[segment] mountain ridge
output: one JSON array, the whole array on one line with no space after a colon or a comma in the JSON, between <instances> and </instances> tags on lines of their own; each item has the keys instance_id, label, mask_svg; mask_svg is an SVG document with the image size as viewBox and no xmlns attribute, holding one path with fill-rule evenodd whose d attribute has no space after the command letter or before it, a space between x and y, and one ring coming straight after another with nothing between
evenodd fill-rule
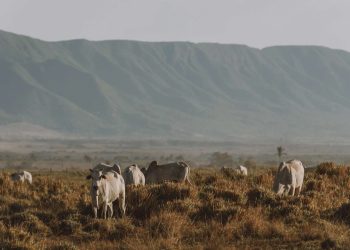
<instances>
[{"instance_id":1,"label":"mountain ridge","mask_svg":"<svg viewBox=\"0 0 350 250\"><path fill-rule=\"evenodd\" d=\"M29 123L62 133L83 136L112 136L118 138L189 138L247 140L269 140L283 138L299 141L307 140L316 141L348 140L350 133L346 128L350 123L350 100L346 97L350 90L350 53L318 46L279 46L257 49L242 45L178 42L147 42L120 40L99 41L75 40L49 42L0 31L0 125L15 122Z\"/></svg>"}]
</instances>

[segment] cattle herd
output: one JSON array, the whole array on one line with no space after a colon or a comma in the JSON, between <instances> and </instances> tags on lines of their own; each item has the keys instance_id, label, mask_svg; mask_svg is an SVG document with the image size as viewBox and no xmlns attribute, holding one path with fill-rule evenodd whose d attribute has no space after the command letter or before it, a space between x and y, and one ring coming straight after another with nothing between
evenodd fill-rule
<instances>
[{"instance_id":1,"label":"cattle herd","mask_svg":"<svg viewBox=\"0 0 350 250\"><path fill-rule=\"evenodd\" d=\"M113 202L118 201L119 206L122 216L125 215L126 205L125 206L126 185L140 185L161 183L167 181L185 182L192 186L189 178L190 170L190 166L184 162L176 162L160 165L156 161L152 161L147 169L145 168L140 169L136 164L129 166L122 172L118 163L111 166L104 163L100 163L92 169L90 169L90 174L86 177L91 180L91 187L90 192L94 216L97 218L99 214L105 219L113 216ZM291 194L292 196L300 194L303 183L304 175L304 168L301 161L297 160L291 160L286 162L281 162L278 168L273 185L273 190L279 195L286 195ZM16 181L23 182L27 181L32 184L32 176L27 170L11 174L11 180ZM248 173L247 168L242 165L233 170L239 174L246 176ZM223 171L228 168L223 167L221 170Z\"/></svg>"}]
</instances>

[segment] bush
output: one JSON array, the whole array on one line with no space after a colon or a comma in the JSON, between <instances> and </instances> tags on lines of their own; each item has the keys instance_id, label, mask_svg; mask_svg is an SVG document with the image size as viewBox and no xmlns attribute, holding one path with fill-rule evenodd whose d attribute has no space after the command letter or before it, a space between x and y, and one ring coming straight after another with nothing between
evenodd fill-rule
<instances>
[{"instance_id":1,"label":"bush","mask_svg":"<svg viewBox=\"0 0 350 250\"><path fill-rule=\"evenodd\" d=\"M347 224L348 225L350 225L350 203L343 203L339 208L335 210L334 214L334 218L337 220Z\"/></svg>"},{"instance_id":2,"label":"bush","mask_svg":"<svg viewBox=\"0 0 350 250\"><path fill-rule=\"evenodd\" d=\"M147 224L148 230L152 238L167 238L178 237L181 235L181 231L183 227L187 224L186 220L179 214L172 212L163 212L158 215L151 218L150 219Z\"/></svg>"},{"instance_id":3,"label":"bush","mask_svg":"<svg viewBox=\"0 0 350 250\"><path fill-rule=\"evenodd\" d=\"M6 231L1 233L0 241L0 245L1 249L31 249L36 249L33 247L34 243L34 239L31 234L23 228L19 227L9 227Z\"/></svg>"},{"instance_id":4,"label":"bush","mask_svg":"<svg viewBox=\"0 0 350 250\"><path fill-rule=\"evenodd\" d=\"M44 223L47 225L50 225L53 220L55 219L55 215L50 212L44 211L37 211L39 212L35 212L34 215L38 218Z\"/></svg>"},{"instance_id":5,"label":"bush","mask_svg":"<svg viewBox=\"0 0 350 250\"><path fill-rule=\"evenodd\" d=\"M123 239L133 235L137 234L137 228L133 225L131 220L125 217L117 220L113 219L103 220L102 219L94 220L87 224L83 229L85 232L89 232L90 234L94 232L98 232L99 234L99 238L101 239L114 240L123 240Z\"/></svg>"},{"instance_id":6,"label":"bush","mask_svg":"<svg viewBox=\"0 0 350 250\"><path fill-rule=\"evenodd\" d=\"M49 247L48 250L50 249L51 250L76 250L78 249L72 242L62 241L64 242L59 242L55 244L54 245Z\"/></svg>"},{"instance_id":7,"label":"bush","mask_svg":"<svg viewBox=\"0 0 350 250\"><path fill-rule=\"evenodd\" d=\"M320 192L321 191L325 191L325 186L324 181L320 180L317 180L314 179L306 181L305 186L305 191L308 192L312 191L316 191Z\"/></svg>"},{"instance_id":8,"label":"bush","mask_svg":"<svg viewBox=\"0 0 350 250\"><path fill-rule=\"evenodd\" d=\"M164 183L164 184L152 186L149 190L150 194L156 197L156 199L160 202L164 202L176 200L180 199L181 200L188 198L190 195L190 188L181 184L171 183Z\"/></svg>"},{"instance_id":9,"label":"bush","mask_svg":"<svg viewBox=\"0 0 350 250\"><path fill-rule=\"evenodd\" d=\"M195 211L189 214L189 217L194 221L207 221L214 220L224 225L229 222L229 220L237 214L238 210L236 207L232 207L232 205L228 206L228 204L219 200L214 199L214 200L210 199L206 201L205 201L199 205Z\"/></svg>"},{"instance_id":10,"label":"bush","mask_svg":"<svg viewBox=\"0 0 350 250\"><path fill-rule=\"evenodd\" d=\"M25 211L29 206L29 202L28 201L24 201L22 200L20 201L19 201L9 204L9 209L11 213L20 213Z\"/></svg>"},{"instance_id":11,"label":"bush","mask_svg":"<svg viewBox=\"0 0 350 250\"><path fill-rule=\"evenodd\" d=\"M321 248L324 249L335 249L337 246L336 241L332 240L328 238L329 239L324 240L321 244Z\"/></svg>"},{"instance_id":12,"label":"bush","mask_svg":"<svg viewBox=\"0 0 350 250\"><path fill-rule=\"evenodd\" d=\"M57 228L57 233L59 234L66 235L70 235L75 234L79 232L80 232L81 228L81 224L75 221L69 220L64 220L60 222Z\"/></svg>"},{"instance_id":13,"label":"bush","mask_svg":"<svg viewBox=\"0 0 350 250\"><path fill-rule=\"evenodd\" d=\"M10 216L10 220L11 226L21 226L27 229L29 231L27 232L36 233L41 233L45 234L50 232L50 229L40 220L34 215L30 213L20 213Z\"/></svg>"},{"instance_id":14,"label":"bush","mask_svg":"<svg viewBox=\"0 0 350 250\"><path fill-rule=\"evenodd\" d=\"M316 173L319 175L336 176L345 175L346 173L344 172L347 172L344 167L338 167L335 163L331 162L326 162L319 164L316 169Z\"/></svg>"},{"instance_id":15,"label":"bush","mask_svg":"<svg viewBox=\"0 0 350 250\"><path fill-rule=\"evenodd\" d=\"M256 206L260 205L267 206L271 206L273 207L277 205L278 203L276 200L275 195L270 190L266 190L262 188L253 188L247 192L247 202L249 205Z\"/></svg>"},{"instance_id":16,"label":"bush","mask_svg":"<svg viewBox=\"0 0 350 250\"><path fill-rule=\"evenodd\" d=\"M122 240L130 236L137 234L137 232L136 228L132 223L132 222L129 218L123 217L125 218L119 219L117 220L112 231L109 234L109 238L115 240Z\"/></svg>"},{"instance_id":17,"label":"bush","mask_svg":"<svg viewBox=\"0 0 350 250\"><path fill-rule=\"evenodd\" d=\"M200 198L201 196L204 200L205 199L209 198L205 195L205 193L210 194L212 194L214 198L218 198L223 199L223 200L237 203L241 202L243 198L242 197L240 194L236 193L233 191L225 189L217 188L210 186L205 186L200 194Z\"/></svg>"}]
</instances>

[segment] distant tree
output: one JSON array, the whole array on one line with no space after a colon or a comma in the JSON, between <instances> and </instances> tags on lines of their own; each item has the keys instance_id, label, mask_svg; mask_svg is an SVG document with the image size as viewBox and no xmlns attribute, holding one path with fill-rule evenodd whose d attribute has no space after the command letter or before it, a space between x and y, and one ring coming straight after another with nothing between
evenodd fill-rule
<instances>
[{"instance_id":1,"label":"distant tree","mask_svg":"<svg viewBox=\"0 0 350 250\"><path fill-rule=\"evenodd\" d=\"M216 165L221 167L222 166L232 166L233 162L233 159L231 155L226 152L223 153L219 152L214 152L210 157L210 164L212 165Z\"/></svg>"},{"instance_id":2,"label":"distant tree","mask_svg":"<svg viewBox=\"0 0 350 250\"><path fill-rule=\"evenodd\" d=\"M277 155L280 163L282 161L282 157L285 155L287 155L286 151L285 153L286 149L284 147L280 146L278 146L277 149Z\"/></svg>"},{"instance_id":3,"label":"distant tree","mask_svg":"<svg viewBox=\"0 0 350 250\"><path fill-rule=\"evenodd\" d=\"M248 157L248 159L244 161L243 165L248 168L256 168L257 164L255 160L251 157Z\"/></svg>"},{"instance_id":4,"label":"distant tree","mask_svg":"<svg viewBox=\"0 0 350 250\"><path fill-rule=\"evenodd\" d=\"M33 152L31 153L30 153L28 158L29 158L30 161L37 161L37 157Z\"/></svg>"},{"instance_id":5,"label":"distant tree","mask_svg":"<svg viewBox=\"0 0 350 250\"><path fill-rule=\"evenodd\" d=\"M173 154L171 154L166 157L165 158L166 161L172 161L174 157Z\"/></svg>"},{"instance_id":6,"label":"distant tree","mask_svg":"<svg viewBox=\"0 0 350 250\"><path fill-rule=\"evenodd\" d=\"M184 156L183 155L179 155L177 156L176 156L175 160L178 161L184 161Z\"/></svg>"},{"instance_id":7,"label":"distant tree","mask_svg":"<svg viewBox=\"0 0 350 250\"><path fill-rule=\"evenodd\" d=\"M93 160L92 159L89 155L85 154L84 156L84 160L89 163Z\"/></svg>"},{"instance_id":8,"label":"distant tree","mask_svg":"<svg viewBox=\"0 0 350 250\"><path fill-rule=\"evenodd\" d=\"M242 155L238 157L238 163L240 164L244 164L245 160L245 156L244 158Z\"/></svg>"}]
</instances>

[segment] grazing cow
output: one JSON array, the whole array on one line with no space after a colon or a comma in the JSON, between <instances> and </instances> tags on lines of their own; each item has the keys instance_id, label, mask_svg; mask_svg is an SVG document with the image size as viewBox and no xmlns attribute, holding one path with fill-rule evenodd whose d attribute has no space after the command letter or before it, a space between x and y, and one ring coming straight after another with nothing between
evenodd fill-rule
<instances>
[{"instance_id":1,"label":"grazing cow","mask_svg":"<svg viewBox=\"0 0 350 250\"><path fill-rule=\"evenodd\" d=\"M171 181L182 182L187 181L190 185L189 177L190 167L184 162L177 162L160 165L157 164L157 161L152 161L147 169L147 170L143 168L142 170L145 175L146 183L149 184L156 183L160 183L166 181Z\"/></svg>"},{"instance_id":2,"label":"grazing cow","mask_svg":"<svg viewBox=\"0 0 350 250\"><path fill-rule=\"evenodd\" d=\"M11 174L11 179L14 181L25 182L27 180L31 185L32 183L32 177L31 173L30 173L26 171L22 171L20 172L19 172Z\"/></svg>"},{"instance_id":3,"label":"grazing cow","mask_svg":"<svg viewBox=\"0 0 350 250\"><path fill-rule=\"evenodd\" d=\"M235 169L236 173L246 176L248 175L248 173L247 168L241 165L239 166Z\"/></svg>"},{"instance_id":4,"label":"grazing cow","mask_svg":"<svg viewBox=\"0 0 350 250\"><path fill-rule=\"evenodd\" d=\"M224 166L220 169L221 172L225 174L233 173L246 176L248 175L248 172L246 167L240 165L236 168L231 168Z\"/></svg>"},{"instance_id":5,"label":"grazing cow","mask_svg":"<svg viewBox=\"0 0 350 250\"><path fill-rule=\"evenodd\" d=\"M118 199L120 209L122 216L125 215L125 209L126 211L125 202L125 185L123 177L115 171L109 170L106 171L102 170L90 169L91 174L86 179L92 179L91 188L91 194L94 216L96 219L98 216L98 210L102 207L102 218L107 219L108 207L110 211L109 217L113 217L113 202Z\"/></svg>"},{"instance_id":6,"label":"grazing cow","mask_svg":"<svg viewBox=\"0 0 350 250\"><path fill-rule=\"evenodd\" d=\"M138 167L136 164L133 164L125 169L123 175L125 182L126 185L145 185L145 177L143 173Z\"/></svg>"},{"instance_id":7,"label":"grazing cow","mask_svg":"<svg viewBox=\"0 0 350 250\"><path fill-rule=\"evenodd\" d=\"M116 163L112 166L109 165L105 163L100 163L94 167L93 170L102 171L115 171L120 174L121 174L121 169L118 163Z\"/></svg>"},{"instance_id":8,"label":"grazing cow","mask_svg":"<svg viewBox=\"0 0 350 250\"><path fill-rule=\"evenodd\" d=\"M291 190L291 194L293 197L295 193L295 191L298 196L300 194L303 183L304 173L304 168L301 161L297 160L291 160L289 161L280 163L275 179L273 188L275 192L279 195L287 194L288 195Z\"/></svg>"}]
</instances>

